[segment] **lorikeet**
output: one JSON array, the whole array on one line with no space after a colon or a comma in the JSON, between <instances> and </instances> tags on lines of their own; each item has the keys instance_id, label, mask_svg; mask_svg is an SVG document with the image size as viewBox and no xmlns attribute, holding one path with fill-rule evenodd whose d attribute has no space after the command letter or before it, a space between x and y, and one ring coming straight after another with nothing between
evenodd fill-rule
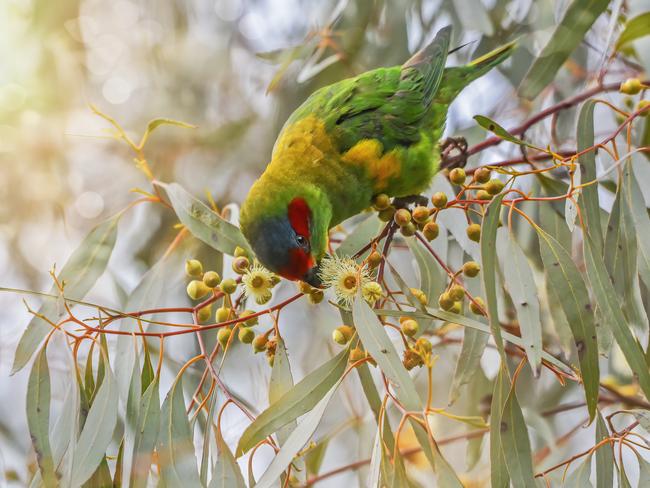
<instances>
[{"instance_id":1,"label":"lorikeet","mask_svg":"<svg viewBox=\"0 0 650 488\"><path fill-rule=\"evenodd\" d=\"M503 46L465 66L445 68L451 29L447 27L439 31L432 43L400 66L376 69L317 90L289 117L274 146L271 161L263 174L253 185L241 209L240 226L259 261L273 272L292 280L303 280L315 286L319 285L318 264L326 252L329 229L370 206L374 196L383 193L393 197L416 195L425 190L438 170L440 161L439 140L443 134L448 106L464 87L506 59L514 49L513 43Z\"/></svg>"}]
</instances>

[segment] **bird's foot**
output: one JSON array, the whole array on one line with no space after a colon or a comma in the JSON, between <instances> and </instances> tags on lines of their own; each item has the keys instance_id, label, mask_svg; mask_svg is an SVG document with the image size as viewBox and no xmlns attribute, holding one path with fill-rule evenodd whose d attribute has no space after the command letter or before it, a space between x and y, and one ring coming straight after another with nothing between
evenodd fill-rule
<instances>
[{"instance_id":1,"label":"bird's foot","mask_svg":"<svg viewBox=\"0 0 650 488\"><path fill-rule=\"evenodd\" d=\"M428 198L423 195L409 195L407 196L394 198L392 204L397 209L402 208L406 208L413 204L416 205L426 206L428 203Z\"/></svg>"},{"instance_id":2,"label":"bird's foot","mask_svg":"<svg viewBox=\"0 0 650 488\"><path fill-rule=\"evenodd\" d=\"M468 145L466 139L461 136L456 137L449 137L440 144L441 158L441 167L447 169L451 169L459 167L464 167L467 161L468 155Z\"/></svg>"}]
</instances>

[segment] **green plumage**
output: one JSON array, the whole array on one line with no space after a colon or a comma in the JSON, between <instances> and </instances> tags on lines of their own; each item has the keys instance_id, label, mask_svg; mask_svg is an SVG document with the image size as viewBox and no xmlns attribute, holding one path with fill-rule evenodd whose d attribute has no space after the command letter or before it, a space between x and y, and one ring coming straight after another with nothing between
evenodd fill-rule
<instances>
[{"instance_id":1,"label":"green plumage","mask_svg":"<svg viewBox=\"0 0 650 488\"><path fill-rule=\"evenodd\" d=\"M258 223L265 219L286 215L288 203L296 197L304 198L311 209L312 251L317 259L324 255L328 229L369 206L374 195L380 193L396 196L418 194L427 188L438 169L440 157L438 143L443 133L448 106L463 88L508 57L515 46L509 44L463 67L445 68L449 43L450 28L441 30L429 46L415 55L402 66L376 69L322 88L313 93L288 119L275 145L271 162L264 173L254 185L242 209L241 226L254 249Z\"/></svg>"}]
</instances>

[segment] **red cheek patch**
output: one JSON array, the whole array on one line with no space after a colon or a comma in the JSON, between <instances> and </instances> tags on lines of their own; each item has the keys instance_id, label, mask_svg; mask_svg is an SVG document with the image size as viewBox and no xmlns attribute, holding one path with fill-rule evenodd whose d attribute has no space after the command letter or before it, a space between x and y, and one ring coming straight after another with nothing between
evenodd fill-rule
<instances>
[{"instance_id":1,"label":"red cheek patch","mask_svg":"<svg viewBox=\"0 0 650 488\"><path fill-rule=\"evenodd\" d=\"M310 239L310 230L309 225L311 217L311 211L306 201L302 198L296 196L290 203L288 207L288 218L292 227L296 233Z\"/></svg>"},{"instance_id":2,"label":"red cheek patch","mask_svg":"<svg viewBox=\"0 0 650 488\"><path fill-rule=\"evenodd\" d=\"M313 267L314 263L313 257L300 248L294 248L289 251L290 265L286 268L281 270L280 274L284 277L291 280L301 280L309 270Z\"/></svg>"}]
</instances>

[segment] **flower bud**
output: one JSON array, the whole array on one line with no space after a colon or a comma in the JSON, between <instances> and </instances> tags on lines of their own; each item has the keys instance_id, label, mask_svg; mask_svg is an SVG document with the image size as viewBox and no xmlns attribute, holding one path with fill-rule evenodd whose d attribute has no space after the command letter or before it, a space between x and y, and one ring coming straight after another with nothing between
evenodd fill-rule
<instances>
[{"instance_id":1,"label":"flower bud","mask_svg":"<svg viewBox=\"0 0 650 488\"><path fill-rule=\"evenodd\" d=\"M430 216L429 209L424 206L417 206L412 212L413 220L418 223L426 223Z\"/></svg>"},{"instance_id":2,"label":"flower bud","mask_svg":"<svg viewBox=\"0 0 650 488\"><path fill-rule=\"evenodd\" d=\"M401 330L403 334L409 337L412 337L416 335L419 329L419 325L418 322L412 319L408 319L401 323Z\"/></svg>"},{"instance_id":3,"label":"flower bud","mask_svg":"<svg viewBox=\"0 0 650 488\"><path fill-rule=\"evenodd\" d=\"M448 292L443 292L439 297L438 301L440 308L446 311L449 311L453 306L455 301L453 299Z\"/></svg>"},{"instance_id":4,"label":"flower bud","mask_svg":"<svg viewBox=\"0 0 650 488\"><path fill-rule=\"evenodd\" d=\"M365 300L369 303L373 303L382 298L383 294L384 296L383 290L380 284L374 281L370 281L362 284L362 295Z\"/></svg>"},{"instance_id":5,"label":"flower bud","mask_svg":"<svg viewBox=\"0 0 650 488\"><path fill-rule=\"evenodd\" d=\"M219 284L221 280L219 274L214 271L209 271L204 274L203 279L203 283L209 288L215 288Z\"/></svg>"},{"instance_id":6,"label":"flower bud","mask_svg":"<svg viewBox=\"0 0 650 488\"><path fill-rule=\"evenodd\" d=\"M265 334L260 334L255 337L252 343L253 349L255 353L257 353L265 351L267 347L267 344L268 340Z\"/></svg>"},{"instance_id":7,"label":"flower bud","mask_svg":"<svg viewBox=\"0 0 650 488\"><path fill-rule=\"evenodd\" d=\"M469 239L475 242L480 242L481 230L481 226L478 224L471 224L466 228L467 235Z\"/></svg>"},{"instance_id":8,"label":"flower bud","mask_svg":"<svg viewBox=\"0 0 650 488\"><path fill-rule=\"evenodd\" d=\"M199 277L203 273L203 269L202 264L199 260L194 259L186 260L185 267L185 271L188 276L193 277Z\"/></svg>"},{"instance_id":9,"label":"flower bud","mask_svg":"<svg viewBox=\"0 0 650 488\"><path fill-rule=\"evenodd\" d=\"M474 301L470 301L470 309L474 314L479 315L483 315L483 313L481 309L485 310L485 304L482 298L478 297L474 297Z\"/></svg>"},{"instance_id":10,"label":"flower bud","mask_svg":"<svg viewBox=\"0 0 650 488\"><path fill-rule=\"evenodd\" d=\"M490 179L484 186L485 191L491 195L496 195L500 193L503 189L505 185L501 180L497 179Z\"/></svg>"},{"instance_id":11,"label":"flower bud","mask_svg":"<svg viewBox=\"0 0 650 488\"><path fill-rule=\"evenodd\" d=\"M460 301L456 301L452 307L449 311L449 312L457 314L461 314L462 312L462 302Z\"/></svg>"},{"instance_id":12,"label":"flower bud","mask_svg":"<svg viewBox=\"0 0 650 488\"><path fill-rule=\"evenodd\" d=\"M466 174L463 168L454 168L449 174L449 180L453 183L457 185L461 185L465 182L466 178Z\"/></svg>"},{"instance_id":13,"label":"flower bud","mask_svg":"<svg viewBox=\"0 0 650 488\"><path fill-rule=\"evenodd\" d=\"M383 193L376 195L373 200L373 204L374 208L380 211L387 209L390 205L390 201L391 203L390 197L386 194Z\"/></svg>"},{"instance_id":14,"label":"flower bud","mask_svg":"<svg viewBox=\"0 0 650 488\"><path fill-rule=\"evenodd\" d=\"M463 274L468 277L473 277L477 276L480 271L480 265L474 261L469 261L465 263L464 262L462 269Z\"/></svg>"},{"instance_id":15,"label":"flower bud","mask_svg":"<svg viewBox=\"0 0 650 488\"><path fill-rule=\"evenodd\" d=\"M211 291L202 281L196 280L192 280L187 286L186 290L189 297L193 300L197 300L207 295Z\"/></svg>"},{"instance_id":16,"label":"flower bud","mask_svg":"<svg viewBox=\"0 0 650 488\"><path fill-rule=\"evenodd\" d=\"M232 330L228 327L224 327L218 330L217 337L218 341L224 349L225 349L230 337Z\"/></svg>"},{"instance_id":17,"label":"flower bud","mask_svg":"<svg viewBox=\"0 0 650 488\"><path fill-rule=\"evenodd\" d=\"M228 279L224 279L220 284L219 287L223 293L227 294L231 294L235 292L237 288L237 283L234 279L230 278L226 278Z\"/></svg>"},{"instance_id":18,"label":"flower bud","mask_svg":"<svg viewBox=\"0 0 650 488\"><path fill-rule=\"evenodd\" d=\"M308 294L308 299L311 304L318 304L322 302L324 298L324 294L323 290L318 289L314 289L311 293Z\"/></svg>"},{"instance_id":19,"label":"flower bud","mask_svg":"<svg viewBox=\"0 0 650 488\"><path fill-rule=\"evenodd\" d=\"M398 226L403 227L411 222L411 213L407 209L401 208L396 211L394 215L394 221Z\"/></svg>"},{"instance_id":20,"label":"flower bud","mask_svg":"<svg viewBox=\"0 0 650 488\"><path fill-rule=\"evenodd\" d=\"M390 206L387 208L382 210L378 212L378 217L381 221L388 222L392 220L396 211L394 207Z\"/></svg>"},{"instance_id":21,"label":"flower bud","mask_svg":"<svg viewBox=\"0 0 650 488\"><path fill-rule=\"evenodd\" d=\"M256 316L249 319L244 320L240 325L241 326L248 327L252 327L258 324L258 317ZM255 312L251 310L243 310L239 315L239 319L244 319L249 316L254 314Z\"/></svg>"},{"instance_id":22,"label":"flower bud","mask_svg":"<svg viewBox=\"0 0 650 488\"><path fill-rule=\"evenodd\" d=\"M465 295L465 291L463 287L459 285L454 285L450 288L449 293L451 297L454 301L459 301L463 299Z\"/></svg>"},{"instance_id":23,"label":"flower bud","mask_svg":"<svg viewBox=\"0 0 650 488\"><path fill-rule=\"evenodd\" d=\"M487 168L485 167L481 167L476 170L474 174L474 180L479 183L483 184L489 181L491 176L491 171Z\"/></svg>"},{"instance_id":24,"label":"flower bud","mask_svg":"<svg viewBox=\"0 0 650 488\"><path fill-rule=\"evenodd\" d=\"M350 363L354 363L363 359L367 356L364 350L358 347L356 347L350 351L349 360Z\"/></svg>"},{"instance_id":25,"label":"flower bud","mask_svg":"<svg viewBox=\"0 0 650 488\"><path fill-rule=\"evenodd\" d=\"M373 269L379 266L382 260L382 254L375 250L371 252L367 259L368 266Z\"/></svg>"},{"instance_id":26,"label":"flower bud","mask_svg":"<svg viewBox=\"0 0 650 488\"><path fill-rule=\"evenodd\" d=\"M342 325L334 330L332 334L332 337L335 342L341 345L347 344L353 336L355 331L354 328L346 325Z\"/></svg>"},{"instance_id":27,"label":"flower bud","mask_svg":"<svg viewBox=\"0 0 650 488\"><path fill-rule=\"evenodd\" d=\"M648 109L648 106L650 106L650 100L640 100L637 104L635 111L640 112L638 111L645 110L638 115L642 117L647 117L650 113L650 109Z\"/></svg>"},{"instance_id":28,"label":"flower bud","mask_svg":"<svg viewBox=\"0 0 650 488\"><path fill-rule=\"evenodd\" d=\"M299 291L303 294L310 294L314 289L312 286L305 282L301 281L298 283Z\"/></svg>"},{"instance_id":29,"label":"flower bud","mask_svg":"<svg viewBox=\"0 0 650 488\"><path fill-rule=\"evenodd\" d=\"M248 252L243 248L237 245L234 251L234 257L248 257Z\"/></svg>"},{"instance_id":30,"label":"flower bud","mask_svg":"<svg viewBox=\"0 0 650 488\"><path fill-rule=\"evenodd\" d=\"M209 305L203 307L197 311L197 317L199 322L206 322L210 319L212 308L211 304L207 304Z\"/></svg>"},{"instance_id":31,"label":"flower bud","mask_svg":"<svg viewBox=\"0 0 650 488\"><path fill-rule=\"evenodd\" d=\"M415 224L412 222L408 222L408 223L400 228L400 231L402 235L406 237L410 237L414 235L415 234L417 230Z\"/></svg>"},{"instance_id":32,"label":"flower bud","mask_svg":"<svg viewBox=\"0 0 650 488\"><path fill-rule=\"evenodd\" d=\"M434 206L439 209L443 208L447 205L448 201L447 195L443 192L438 192L434 194L433 195L431 199Z\"/></svg>"},{"instance_id":33,"label":"flower bud","mask_svg":"<svg viewBox=\"0 0 650 488\"><path fill-rule=\"evenodd\" d=\"M643 86L641 82L638 78L631 78L621 83L620 88L620 92L629 95L636 95L642 90Z\"/></svg>"},{"instance_id":34,"label":"flower bud","mask_svg":"<svg viewBox=\"0 0 650 488\"><path fill-rule=\"evenodd\" d=\"M431 241L435 239L439 234L439 225L435 222L431 221L426 224L423 229L423 234L425 238L429 241Z\"/></svg>"},{"instance_id":35,"label":"flower bud","mask_svg":"<svg viewBox=\"0 0 650 488\"><path fill-rule=\"evenodd\" d=\"M224 306L217 308L215 316L216 320L218 323L226 321L230 318L231 318L231 309Z\"/></svg>"},{"instance_id":36,"label":"flower bud","mask_svg":"<svg viewBox=\"0 0 650 488\"><path fill-rule=\"evenodd\" d=\"M428 304L428 298L424 292L420 289L414 288L410 288L411 293L415 296L422 305L425 306Z\"/></svg>"},{"instance_id":37,"label":"flower bud","mask_svg":"<svg viewBox=\"0 0 650 488\"><path fill-rule=\"evenodd\" d=\"M232 266L233 271L238 274L244 274L248 270L250 266L250 262L248 258L244 256L240 256L242 257L238 257L233 261Z\"/></svg>"},{"instance_id":38,"label":"flower bud","mask_svg":"<svg viewBox=\"0 0 650 488\"><path fill-rule=\"evenodd\" d=\"M238 337L241 342L246 344L250 344L253 340L255 336L255 332L251 329L246 327L240 327L238 334Z\"/></svg>"},{"instance_id":39,"label":"flower bud","mask_svg":"<svg viewBox=\"0 0 650 488\"><path fill-rule=\"evenodd\" d=\"M485 190L481 189L476 192L476 199L485 201L490 200L492 199L492 195Z\"/></svg>"}]
</instances>

